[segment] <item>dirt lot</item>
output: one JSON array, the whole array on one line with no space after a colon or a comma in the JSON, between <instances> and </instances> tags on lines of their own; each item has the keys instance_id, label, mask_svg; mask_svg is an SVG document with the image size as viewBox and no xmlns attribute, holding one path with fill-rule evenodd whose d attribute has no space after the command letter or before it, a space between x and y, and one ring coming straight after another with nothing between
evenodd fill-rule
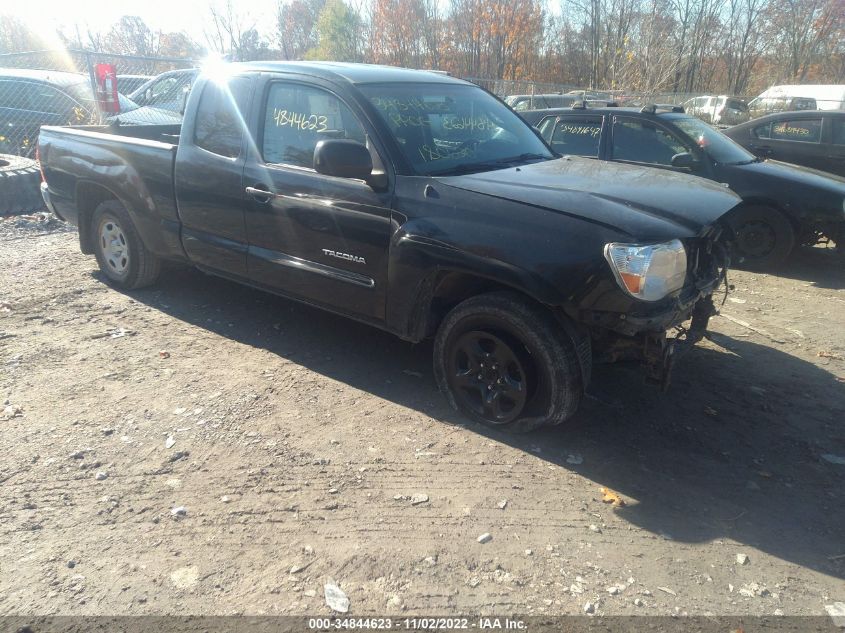
<instances>
[{"instance_id":1,"label":"dirt lot","mask_svg":"<svg viewBox=\"0 0 845 633\"><path fill-rule=\"evenodd\" d=\"M17 220L0 223L0 398L9 398L0 419L0 614L280 614L328 614L322 583L333 578L349 597L353 614L582 613L587 602L600 614L825 614L824 606L845 599L845 463L845 345L845 273L830 253L817 248L801 254L781 276L733 272L736 289L712 325L713 336L681 361L668 395L643 385L636 367L600 367L582 412L570 426L514 438L471 425L445 407L430 373L430 345L412 346L373 329L190 270L170 269L156 289L121 294L102 283L93 258L79 254L75 234ZM602 486L617 492L627 504L617 508L602 502Z\"/></svg>"}]
</instances>

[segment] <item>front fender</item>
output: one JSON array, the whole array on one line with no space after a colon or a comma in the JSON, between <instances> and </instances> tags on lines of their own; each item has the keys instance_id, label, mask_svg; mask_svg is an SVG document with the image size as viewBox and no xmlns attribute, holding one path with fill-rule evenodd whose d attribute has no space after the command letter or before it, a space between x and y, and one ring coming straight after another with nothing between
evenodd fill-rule
<instances>
[{"instance_id":1,"label":"front fender","mask_svg":"<svg viewBox=\"0 0 845 633\"><path fill-rule=\"evenodd\" d=\"M557 289L549 283L525 270L503 261L460 250L424 237L405 234L396 238L391 245L388 277L390 290L387 311L387 326L400 336L409 340L418 341L427 336L429 310L438 279L445 273L461 273L492 282L499 286L507 286L543 304L551 306L560 304L563 299Z\"/></svg>"}]
</instances>

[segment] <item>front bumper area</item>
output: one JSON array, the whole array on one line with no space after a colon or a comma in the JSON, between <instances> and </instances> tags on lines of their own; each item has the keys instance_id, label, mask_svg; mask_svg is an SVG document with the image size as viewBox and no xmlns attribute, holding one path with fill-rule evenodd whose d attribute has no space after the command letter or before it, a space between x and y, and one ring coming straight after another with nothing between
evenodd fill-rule
<instances>
[{"instance_id":1,"label":"front bumper area","mask_svg":"<svg viewBox=\"0 0 845 633\"><path fill-rule=\"evenodd\" d=\"M678 295L657 305L642 304L627 312L592 311L581 314L582 322L590 328L593 340L594 361L598 363L637 360L643 363L646 381L667 389L675 360L691 348L705 336L710 317L717 313L712 297L723 282L727 287L727 269L730 263L726 248L708 239L687 245L691 257L686 285ZM676 330L668 337L667 330ZM683 324L691 319L687 328Z\"/></svg>"}]
</instances>

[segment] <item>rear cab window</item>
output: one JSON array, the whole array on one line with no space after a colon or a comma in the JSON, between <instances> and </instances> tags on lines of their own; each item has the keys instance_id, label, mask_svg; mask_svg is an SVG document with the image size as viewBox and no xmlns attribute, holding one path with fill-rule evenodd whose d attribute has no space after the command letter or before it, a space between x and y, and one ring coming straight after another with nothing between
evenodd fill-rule
<instances>
[{"instance_id":1,"label":"rear cab window","mask_svg":"<svg viewBox=\"0 0 845 633\"><path fill-rule=\"evenodd\" d=\"M246 110L249 96L250 78L245 76L238 76L224 82L208 81L203 89L195 117L194 138L195 145L212 153L228 158L234 158L240 155L244 137L246 133L246 126L243 114Z\"/></svg>"},{"instance_id":2,"label":"rear cab window","mask_svg":"<svg viewBox=\"0 0 845 633\"><path fill-rule=\"evenodd\" d=\"M785 141L815 143L819 143L821 138L822 121L821 117L816 119L797 119L779 121L772 124L771 129L771 139Z\"/></svg>"}]
</instances>

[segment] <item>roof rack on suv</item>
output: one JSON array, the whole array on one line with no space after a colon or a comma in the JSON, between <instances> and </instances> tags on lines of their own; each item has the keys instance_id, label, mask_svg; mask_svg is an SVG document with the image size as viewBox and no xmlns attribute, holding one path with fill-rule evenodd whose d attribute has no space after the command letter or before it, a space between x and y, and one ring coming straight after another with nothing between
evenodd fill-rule
<instances>
[{"instance_id":1,"label":"roof rack on suv","mask_svg":"<svg viewBox=\"0 0 845 633\"><path fill-rule=\"evenodd\" d=\"M599 99L593 100L583 100L575 101L570 108L575 109L586 109L589 107L618 107L618 103L615 101L607 101Z\"/></svg>"},{"instance_id":2,"label":"roof rack on suv","mask_svg":"<svg viewBox=\"0 0 845 633\"><path fill-rule=\"evenodd\" d=\"M684 113L685 111L683 106L671 104L647 104L642 107L640 111L641 113L654 114L659 110L678 113Z\"/></svg>"}]
</instances>

